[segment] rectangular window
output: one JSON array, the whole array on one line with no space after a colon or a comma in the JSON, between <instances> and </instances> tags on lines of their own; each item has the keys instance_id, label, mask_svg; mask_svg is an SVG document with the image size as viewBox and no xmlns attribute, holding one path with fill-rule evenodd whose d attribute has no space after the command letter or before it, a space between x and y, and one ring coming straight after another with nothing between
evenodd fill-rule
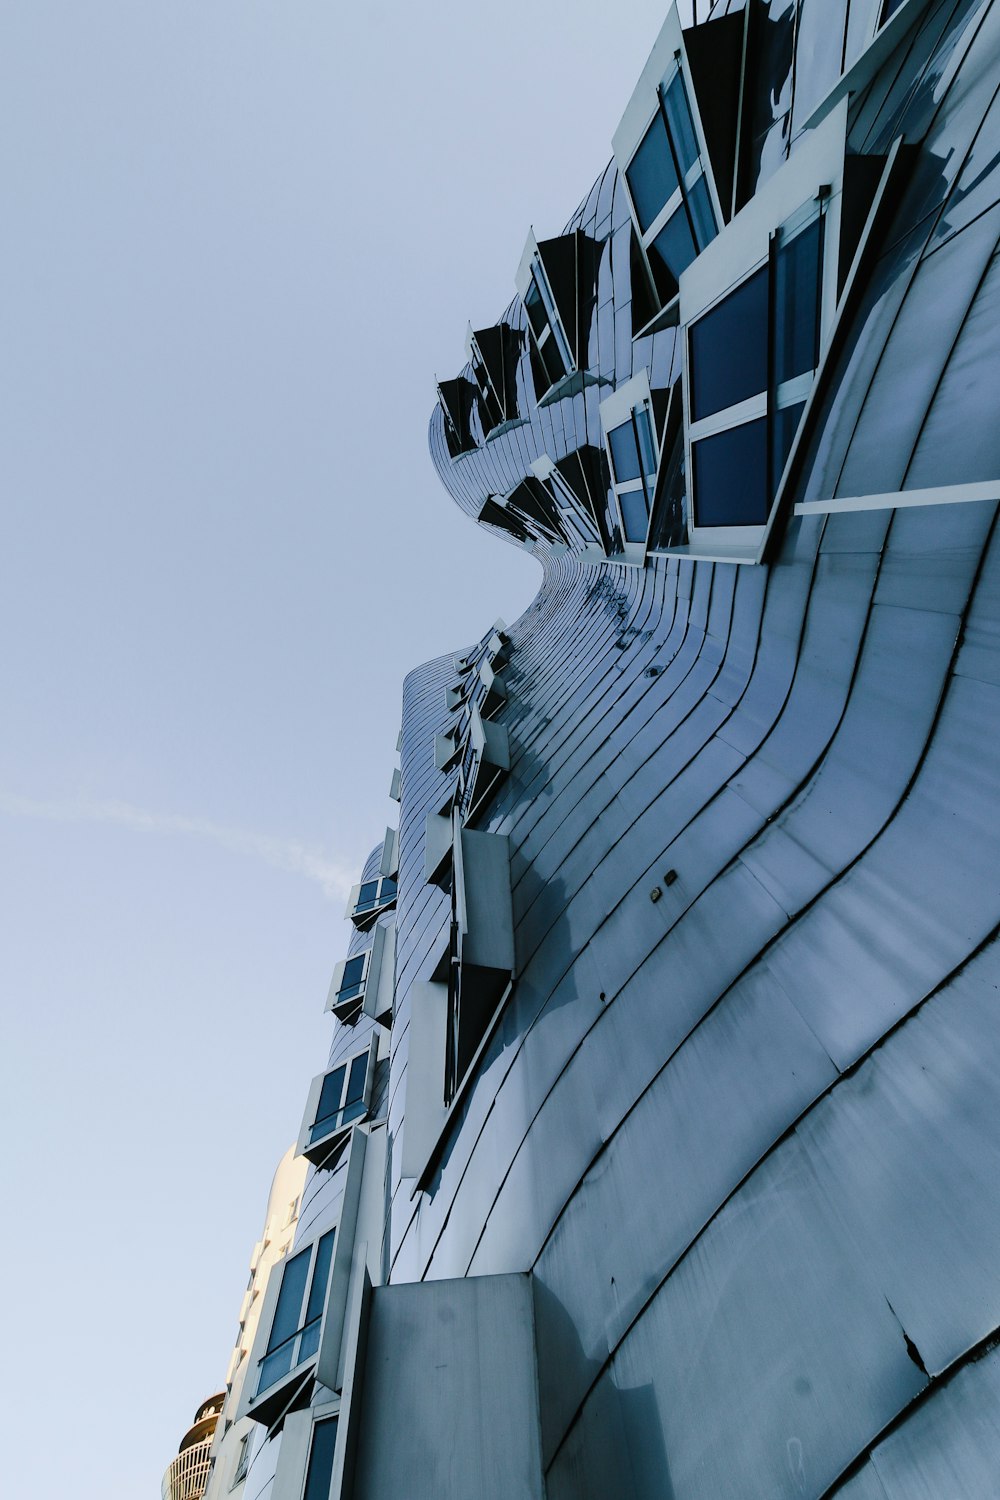
<instances>
[{"instance_id":1,"label":"rectangular window","mask_svg":"<svg viewBox=\"0 0 1000 1500\"><path fill-rule=\"evenodd\" d=\"M280 1271L281 1282L255 1393L260 1395L315 1354L318 1348L320 1329L333 1255L336 1230L330 1230L312 1245L286 1260Z\"/></svg>"},{"instance_id":2,"label":"rectangular window","mask_svg":"<svg viewBox=\"0 0 1000 1500\"><path fill-rule=\"evenodd\" d=\"M233 1480L233 1486L242 1481L246 1476L249 1467L251 1443L251 1433L246 1433L242 1438Z\"/></svg>"},{"instance_id":3,"label":"rectangular window","mask_svg":"<svg viewBox=\"0 0 1000 1500\"><path fill-rule=\"evenodd\" d=\"M318 1167L332 1167L339 1160L340 1148L346 1143L352 1125L367 1116L370 1107L378 1046L378 1032L373 1030L369 1043L364 1050L313 1080L309 1093L298 1145L298 1152Z\"/></svg>"},{"instance_id":4,"label":"rectangular window","mask_svg":"<svg viewBox=\"0 0 1000 1500\"><path fill-rule=\"evenodd\" d=\"M654 109L637 139L624 121L615 137L616 156L621 163L647 272L658 310L670 308L678 295L680 276L717 234L718 224L688 92L680 66L675 60L656 89L646 94ZM631 135L634 143L629 147L627 137Z\"/></svg>"},{"instance_id":5,"label":"rectangular window","mask_svg":"<svg viewBox=\"0 0 1000 1500\"><path fill-rule=\"evenodd\" d=\"M364 1096L368 1057L366 1053L357 1055L349 1064L341 1065L326 1076L322 1087L316 1119L310 1131L310 1141L315 1142L366 1114Z\"/></svg>"},{"instance_id":6,"label":"rectangular window","mask_svg":"<svg viewBox=\"0 0 1000 1500\"><path fill-rule=\"evenodd\" d=\"M601 404L600 412L604 429L614 497L627 557L639 561L646 545L657 475L659 453L648 376L643 372L619 388Z\"/></svg>"},{"instance_id":7,"label":"rectangular window","mask_svg":"<svg viewBox=\"0 0 1000 1500\"><path fill-rule=\"evenodd\" d=\"M689 326L687 339L688 377L694 516L695 526L716 528L764 526L792 445L819 360L823 265L824 224L821 211L812 206L771 237L768 261Z\"/></svg>"},{"instance_id":8,"label":"rectangular window","mask_svg":"<svg viewBox=\"0 0 1000 1500\"><path fill-rule=\"evenodd\" d=\"M525 310L528 327L531 361L536 401L541 406L578 392L588 385L601 382L599 376L588 371L589 337L597 295L597 277L602 245L579 229L541 242L530 232L514 280Z\"/></svg>"},{"instance_id":9,"label":"rectangular window","mask_svg":"<svg viewBox=\"0 0 1000 1500\"><path fill-rule=\"evenodd\" d=\"M302 1500L329 1500L337 1438L338 1418L334 1416L314 1423L312 1440Z\"/></svg>"},{"instance_id":10,"label":"rectangular window","mask_svg":"<svg viewBox=\"0 0 1000 1500\"><path fill-rule=\"evenodd\" d=\"M483 422L487 439L497 436L523 421L518 409L517 390L517 370L523 343L523 333L505 322L493 327L475 331L469 326L467 337L467 352L482 407Z\"/></svg>"},{"instance_id":11,"label":"rectangular window","mask_svg":"<svg viewBox=\"0 0 1000 1500\"><path fill-rule=\"evenodd\" d=\"M378 914L394 905L398 893L395 876L381 876L375 879L365 881L353 888L349 901L347 915L353 921L355 926L363 930L369 928Z\"/></svg>"}]
</instances>

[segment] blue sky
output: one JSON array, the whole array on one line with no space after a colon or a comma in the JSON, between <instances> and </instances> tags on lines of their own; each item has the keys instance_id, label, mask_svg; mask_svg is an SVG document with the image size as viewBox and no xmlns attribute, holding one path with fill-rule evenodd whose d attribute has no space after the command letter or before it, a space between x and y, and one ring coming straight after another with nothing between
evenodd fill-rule
<instances>
[{"instance_id":1,"label":"blue sky","mask_svg":"<svg viewBox=\"0 0 1000 1500\"><path fill-rule=\"evenodd\" d=\"M6 1486L13 1495L151 1496L197 1404L222 1382L273 1167L296 1132L309 1080L325 1061L331 1025L322 1008L331 971L346 943L342 896L395 811L388 797L404 672L524 609L538 585L533 561L479 534L450 504L426 457L433 379L461 368L466 324L493 322L508 301L527 228L556 233L610 154L610 136L664 15L663 3L566 0L338 6L313 0L91 0L7 2L0 59L0 270L0 460L4 516L0 560L0 845L2 1048L5 1346Z\"/></svg>"}]
</instances>

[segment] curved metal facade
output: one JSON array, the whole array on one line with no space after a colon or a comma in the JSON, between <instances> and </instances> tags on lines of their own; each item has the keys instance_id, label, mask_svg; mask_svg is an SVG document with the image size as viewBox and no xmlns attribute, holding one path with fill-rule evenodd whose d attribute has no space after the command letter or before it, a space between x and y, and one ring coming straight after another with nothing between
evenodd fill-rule
<instances>
[{"instance_id":1,"label":"curved metal facade","mask_svg":"<svg viewBox=\"0 0 1000 1500\"><path fill-rule=\"evenodd\" d=\"M471 361L433 412L429 445L440 476L459 506L540 556L545 581L533 605L500 641L504 697L482 713L506 732L506 765L466 826L508 841L514 948L511 986L479 1034L422 1171L402 1175L424 1076L413 1065L428 989L442 984L457 881L428 879L428 816L464 818L453 792L464 762L446 759L437 740L455 720L456 662L446 657L415 670L404 684L393 1009L376 1075L368 1129L386 1132L384 1195L377 1218L376 1285L531 1274L541 1475L549 1500L851 1496L851 1500L994 1496L1000 1450L1000 1195L1000 955L1000 541L1000 424L994 419L1000 234L1000 4L993 0L769 0L717 7L686 41L693 85L744 68L743 114L731 100L739 147L710 161L722 214L713 240L679 272L679 306L651 286L636 193L614 162L601 174L561 241L595 248L562 383L539 390L545 342L516 298L497 327L473 334ZM794 411L798 434L773 465L766 528L736 561L720 561L733 538L699 540L697 395L692 394L692 298L713 256L727 297L742 277L741 230L838 127L842 178L813 195L820 208L839 197L839 277L811 383L782 396L772 312L766 407L743 403L734 427ZM620 475L608 428L609 397L645 377L660 455L646 540L637 559ZM344 1162L311 1176L298 1241L337 1219ZM399 1445L447 1445L453 1410L431 1408L419 1441L401 1420L385 1429ZM546 486L545 470L583 453L597 488ZM335 1035L330 1066L362 1047L374 1021ZM380 1495L362 1441L357 1477L336 1494ZM774 223L767 251L773 310L784 243ZM679 196L686 212L700 169L690 165ZM350 1420L376 1430L374 1399ZM496 379L484 390L475 366L492 360Z\"/></svg>"}]
</instances>

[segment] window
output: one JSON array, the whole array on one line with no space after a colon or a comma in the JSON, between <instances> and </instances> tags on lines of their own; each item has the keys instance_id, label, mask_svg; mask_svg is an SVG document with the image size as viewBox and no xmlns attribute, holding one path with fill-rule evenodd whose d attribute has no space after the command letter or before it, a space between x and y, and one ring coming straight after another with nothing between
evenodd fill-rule
<instances>
[{"instance_id":1,"label":"window","mask_svg":"<svg viewBox=\"0 0 1000 1500\"><path fill-rule=\"evenodd\" d=\"M659 454L648 377L644 371L621 386L601 403L600 411L624 551L628 560L641 561L645 551L657 474Z\"/></svg>"},{"instance_id":2,"label":"window","mask_svg":"<svg viewBox=\"0 0 1000 1500\"><path fill-rule=\"evenodd\" d=\"M451 920L429 982L413 985L401 1175L420 1179L429 1164L447 1117L492 1029L510 985L514 967L514 946L508 839L503 835L471 830L454 819L451 858Z\"/></svg>"},{"instance_id":3,"label":"window","mask_svg":"<svg viewBox=\"0 0 1000 1500\"><path fill-rule=\"evenodd\" d=\"M505 322L493 327L476 331L469 327L467 338L467 352L475 382L481 399L487 440L498 436L525 420L519 414L517 395L517 372L523 340L522 334Z\"/></svg>"},{"instance_id":4,"label":"window","mask_svg":"<svg viewBox=\"0 0 1000 1500\"><path fill-rule=\"evenodd\" d=\"M384 875L361 883L353 888L348 903L347 915L357 928L364 930L372 926L378 914L394 905L397 897L397 888L395 875Z\"/></svg>"},{"instance_id":5,"label":"window","mask_svg":"<svg viewBox=\"0 0 1000 1500\"><path fill-rule=\"evenodd\" d=\"M232 1485L234 1486L244 1480L248 1471L250 1459L251 1441L252 1433L247 1433L242 1436Z\"/></svg>"},{"instance_id":6,"label":"window","mask_svg":"<svg viewBox=\"0 0 1000 1500\"><path fill-rule=\"evenodd\" d=\"M314 1423L308 1464L302 1500L329 1500L332 1479L338 1427L338 1416L333 1416Z\"/></svg>"},{"instance_id":7,"label":"window","mask_svg":"<svg viewBox=\"0 0 1000 1500\"><path fill-rule=\"evenodd\" d=\"M905 2L905 0L883 0L878 24L880 28L898 11Z\"/></svg>"},{"instance_id":8,"label":"window","mask_svg":"<svg viewBox=\"0 0 1000 1500\"><path fill-rule=\"evenodd\" d=\"M287 1214L284 1227L287 1227L293 1223L297 1217L299 1205L299 1196L291 1201L288 1207Z\"/></svg>"},{"instance_id":9,"label":"window","mask_svg":"<svg viewBox=\"0 0 1000 1500\"><path fill-rule=\"evenodd\" d=\"M706 164L708 157L693 100L684 39L675 9L665 23L613 140L615 156L625 184L656 316L643 328L636 327L636 335L675 320L680 276L717 234L720 217L715 187Z\"/></svg>"},{"instance_id":10,"label":"window","mask_svg":"<svg viewBox=\"0 0 1000 1500\"><path fill-rule=\"evenodd\" d=\"M444 420L445 439L450 456L454 459L477 448L478 444L474 428L474 423L483 424L479 411L479 395L475 386L463 376L452 380L437 383L437 392Z\"/></svg>"},{"instance_id":11,"label":"window","mask_svg":"<svg viewBox=\"0 0 1000 1500\"><path fill-rule=\"evenodd\" d=\"M494 496L487 498L479 512L477 519L482 523L503 532L523 545L530 546L533 540L527 527L522 520L509 510Z\"/></svg>"},{"instance_id":12,"label":"window","mask_svg":"<svg viewBox=\"0 0 1000 1500\"><path fill-rule=\"evenodd\" d=\"M769 260L688 327L687 353L694 525L708 529L765 525L819 361L823 268L824 223L821 204L812 204L771 237Z\"/></svg>"},{"instance_id":13,"label":"window","mask_svg":"<svg viewBox=\"0 0 1000 1500\"><path fill-rule=\"evenodd\" d=\"M271 1275L279 1277L277 1293L262 1355L259 1359L253 1398L256 1402L317 1354L332 1264L336 1230L332 1228L314 1242L285 1260Z\"/></svg>"},{"instance_id":14,"label":"window","mask_svg":"<svg viewBox=\"0 0 1000 1500\"><path fill-rule=\"evenodd\" d=\"M316 1166L331 1167L336 1164L352 1125L366 1116L370 1106L378 1044L378 1033L374 1032L366 1049L313 1080L309 1093L298 1145L298 1154L303 1155Z\"/></svg>"},{"instance_id":15,"label":"window","mask_svg":"<svg viewBox=\"0 0 1000 1500\"><path fill-rule=\"evenodd\" d=\"M528 321L531 359L537 403L540 407L577 392L600 378L587 372L589 335L596 303L597 275L601 244L578 230L539 243L530 232L515 280Z\"/></svg>"},{"instance_id":16,"label":"window","mask_svg":"<svg viewBox=\"0 0 1000 1500\"><path fill-rule=\"evenodd\" d=\"M558 511L548 490L532 475L524 479L507 494L502 502L509 513L514 513L536 540L545 540L551 542L564 542L565 538Z\"/></svg>"},{"instance_id":17,"label":"window","mask_svg":"<svg viewBox=\"0 0 1000 1500\"><path fill-rule=\"evenodd\" d=\"M613 533L618 530L617 515L613 516L609 510L610 483L607 456L604 449L588 444L572 451L563 458L554 461L546 454L532 464L532 471L548 488L554 499L565 530L582 536L587 543L596 541L606 555L616 550L612 540Z\"/></svg>"}]
</instances>

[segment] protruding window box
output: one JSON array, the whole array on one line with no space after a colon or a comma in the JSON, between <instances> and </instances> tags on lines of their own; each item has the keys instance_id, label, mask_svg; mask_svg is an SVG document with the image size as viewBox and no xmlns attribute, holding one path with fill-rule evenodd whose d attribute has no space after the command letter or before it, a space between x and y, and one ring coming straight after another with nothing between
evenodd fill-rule
<instances>
[{"instance_id":1,"label":"protruding window box","mask_svg":"<svg viewBox=\"0 0 1000 1500\"><path fill-rule=\"evenodd\" d=\"M724 216L695 95L685 41L676 7L672 6L612 140L614 155L626 189L648 286L632 288L634 308L649 300L649 318L634 317L636 337L678 321L679 278L716 235ZM730 154L735 154L735 130Z\"/></svg>"},{"instance_id":2,"label":"protruding window box","mask_svg":"<svg viewBox=\"0 0 1000 1500\"><path fill-rule=\"evenodd\" d=\"M353 1026L363 1012L372 1015L376 1013L368 1007L369 991L374 996L382 983L387 944L391 947L393 929L392 925L377 925L374 929L371 946L364 952L344 960L335 968L326 1006L343 1024Z\"/></svg>"},{"instance_id":3,"label":"protruding window box","mask_svg":"<svg viewBox=\"0 0 1000 1500\"><path fill-rule=\"evenodd\" d=\"M472 666L472 659L475 652L455 654L453 660L456 673L463 675L469 672Z\"/></svg>"},{"instance_id":4,"label":"protruding window box","mask_svg":"<svg viewBox=\"0 0 1000 1500\"><path fill-rule=\"evenodd\" d=\"M507 700L506 688L499 674L505 663L492 661L487 656L480 664L478 676L484 690L484 695L481 710L485 715L495 711Z\"/></svg>"},{"instance_id":5,"label":"protruding window box","mask_svg":"<svg viewBox=\"0 0 1000 1500\"><path fill-rule=\"evenodd\" d=\"M394 907L396 902L397 892L396 879L392 876L380 876L353 886L348 902L346 915L359 929L366 930L373 925L379 914Z\"/></svg>"},{"instance_id":6,"label":"protruding window box","mask_svg":"<svg viewBox=\"0 0 1000 1500\"><path fill-rule=\"evenodd\" d=\"M505 534L509 538L529 550L533 549L535 541L529 529L521 518L512 511L508 510L495 496L488 496L478 513L477 520L481 523Z\"/></svg>"},{"instance_id":7,"label":"protruding window box","mask_svg":"<svg viewBox=\"0 0 1000 1500\"><path fill-rule=\"evenodd\" d=\"M394 767L392 774L389 793L390 799L398 803L401 798L401 771L399 767Z\"/></svg>"},{"instance_id":8,"label":"protruding window box","mask_svg":"<svg viewBox=\"0 0 1000 1500\"><path fill-rule=\"evenodd\" d=\"M472 686L472 679L465 677L460 683L447 686L444 690L446 711L451 712L461 708L466 701Z\"/></svg>"},{"instance_id":9,"label":"protruding window box","mask_svg":"<svg viewBox=\"0 0 1000 1500\"><path fill-rule=\"evenodd\" d=\"M477 449L479 445L474 432L474 418L479 402L479 396L475 385L463 376L437 383L437 392L444 419L445 436L450 456L454 459Z\"/></svg>"},{"instance_id":10,"label":"protruding window box","mask_svg":"<svg viewBox=\"0 0 1000 1500\"><path fill-rule=\"evenodd\" d=\"M370 1110L378 1048L379 1032L373 1031L369 1046L332 1069L316 1077L310 1086L296 1153L318 1167L330 1167L338 1161L353 1125L365 1118Z\"/></svg>"},{"instance_id":11,"label":"protruding window box","mask_svg":"<svg viewBox=\"0 0 1000 1500\"><path fill-rule=\"evenodd\" d=\"M537 403L540 408L577 393L587 386L602 382L602 377L587 370L589 333L595 305L600 245L582 232L578 230L539 243L530 231L515 280L526 313L532 348L532 362Z\"/></svg>"},{"instance_id":12,"label":"protruding window box","mask_svg":"<svg viewBox=\"0 0 1000 1500\"><path fill-rule=\"evenodd\" d=\"M441 771L447 770L453 765L463 747L468 724L467 718L460 733L457 724L447 731L436 734L434 744L434 760L435 768Z\"/></svg>"},{"instance_id":13,"label":"protruding window box","mask_svg":"<svg viewBox=\"0 0 1000 1500\"><path fill-rule=\"evenodd\" d=\"M395 958L395 923L376 926L372 962L364 992L363 1013L383 1027L391 1028L394 1010ZM380 943L381 949L376 962L374 955L375 948Z\"/></svg>"},{"instance_id":14,"label":"protruding window box","mask_svg":"<svg viewBox=\"0 0 1000 1500\"><path fill-rule=\"evenodd\" d=\"M495 1026L508 993L514 969L514 946L508 841L506 836L471 830L459 824L455 827L452 857L452 917L447 945L443 947L429 980L412 986L405 1121L403 1132L401 1172L419 1187L433 1160L445 1126Z\"/></svg>"},{"instance_id":15,"label":"protruding window box","mask_svg":"<svg viewBox=\"0 0 1000 1500\"><path fill-rule=\"evenodd\" d=\"M234 1419L249 1417L276 1431L287 1414L308 1405L317 1373L339 1362L368 1136L365 1128L356 1128L352 1133L338 1225L308 1241L272 1268L266 1289L243 1390Z\"/></svg>"},{"instance_id":16,"label":"protruding window box","mask_svg":"<svg viewBox=\"0 0 1000 1500\"><path fill-rule=\"evenodd\" d=\"M398 829L388 827L386 831L380 862L379 872L382 877L395 877L398 872Z\"/></svg>"},{"instance_id":17,"label":"protruding window box","mask_svg":"<svg viewBox=\"0 0 1000 1500\"><path fill-rule=\"evenodd\" d=\"M446 889L450 885L452 862L454 831L453 818L449 802L448 810L428 813L425 825L425 880Z\"/></svg>"},{"instance_id":18,"label":"protruding window box","mask_svg":"<svg viewBox=\"0 0 1000 1500\"><path fill-rule=\"evenodd\" d=\"M643 371L622 385L601 403L600 412L626 562L642 563L645 558L659 463L659 445L647 371Z\"/></svg>"},{"instance_id":19,"label":"protruding window box","mask_svg":"<svg viewBox=\"0 0 1000 1500\"><path fill-rule=\"evenodd\" d=\"M519 412L517 389L517 373L523 341L521 333L506 323L476 331L469 325L467 337L467 353L485 413L486 441L497 438L527 420Z\"/></svg>"},{"instance_id":20,"label":"protruding window box","mask_svg":"<svg viewBox=\"0 0 1000 1500\"><path fill-rule=\"evenodd\" d=\"M558 510L548 490L533 475L522 481L504 496L500 502L506 511L516 515L530 534L538 541L553 543L565 543L566 535L561 523Z\"/></svg>"}]
</instances>

